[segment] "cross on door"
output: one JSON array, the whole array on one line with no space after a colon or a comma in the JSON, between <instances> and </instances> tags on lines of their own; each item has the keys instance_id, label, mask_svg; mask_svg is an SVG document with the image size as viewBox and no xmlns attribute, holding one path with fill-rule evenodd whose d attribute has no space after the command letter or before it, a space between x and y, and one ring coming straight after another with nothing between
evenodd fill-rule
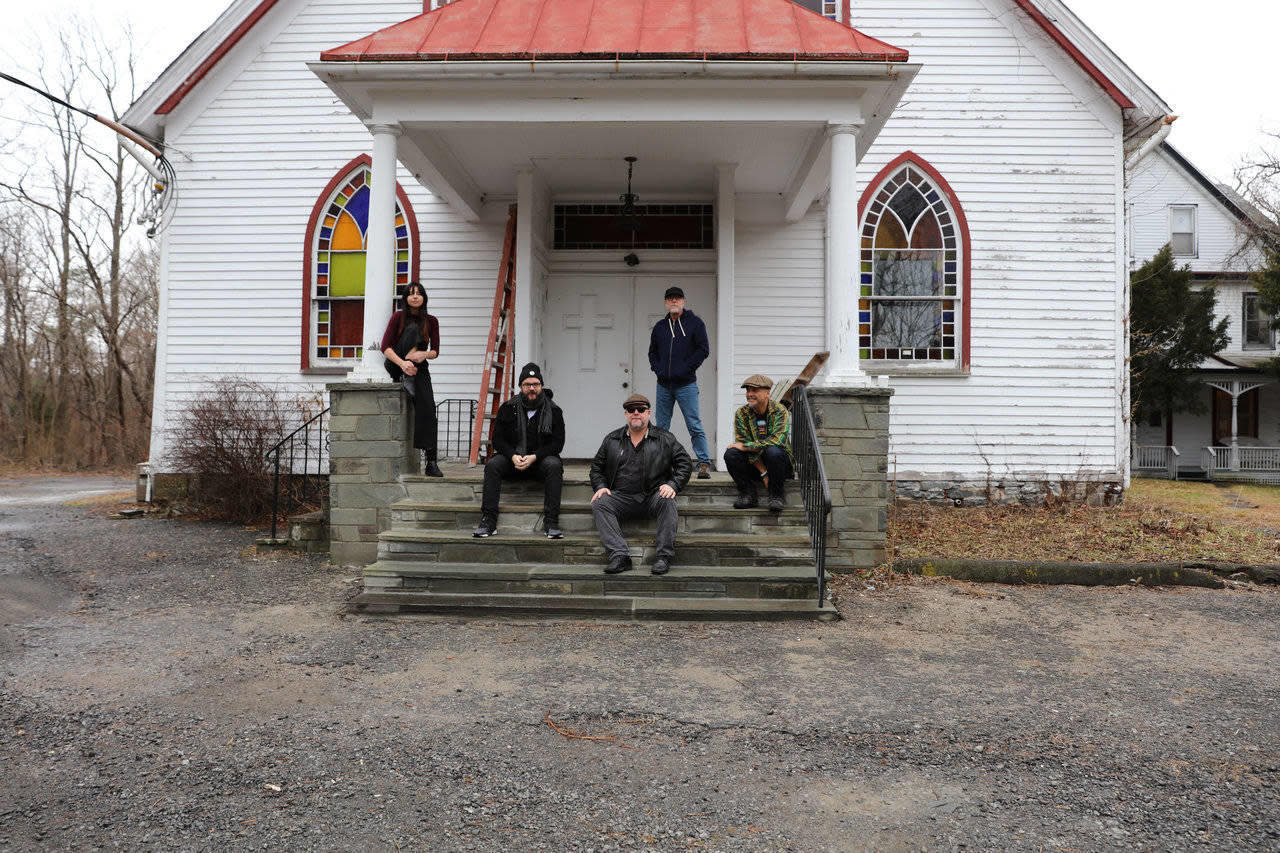
<instances>
[{"instance_id":1,"label":"cross on door","mask_svg":"<svg viewBox=\"0 0 1280 853\"><path fill-rule=\"evenodd\" d=\"M582 307L582 314L565 314L563 322L564 329L577 332L579 365L580 370L594 372L598 361L598 344L600 331L614 328L614 314L597 314L595 310L597 297L593 294L585 294L581 297ZM584 326L584 320L587 316L591 318L592 325L589 331Z\"/></svg>"}]
</instances>

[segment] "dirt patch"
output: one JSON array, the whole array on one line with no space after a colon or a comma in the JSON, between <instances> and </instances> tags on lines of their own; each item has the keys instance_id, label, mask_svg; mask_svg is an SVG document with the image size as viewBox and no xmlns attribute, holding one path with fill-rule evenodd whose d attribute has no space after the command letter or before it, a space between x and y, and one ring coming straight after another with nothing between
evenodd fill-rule
<instances>
[{"instance_id":1,"label":"dirt patch","mask_svg":"<svg viewBox=\"0 0 1280 853\"><path fill-rule=\"evenodd\" d=\"M940 507L917 502L900 502L890 509L888 540L891 557L1104 562L1163 562L1199 560L1249 564L1280 564L1280 502L1279 489L1261 489L1254 510L1237 507L1212 485L1138 480L1120 507L1092 507L1080 504L1061 504L1045 507L1004 506L968 508Z\"/></svg>"}]
</instances>

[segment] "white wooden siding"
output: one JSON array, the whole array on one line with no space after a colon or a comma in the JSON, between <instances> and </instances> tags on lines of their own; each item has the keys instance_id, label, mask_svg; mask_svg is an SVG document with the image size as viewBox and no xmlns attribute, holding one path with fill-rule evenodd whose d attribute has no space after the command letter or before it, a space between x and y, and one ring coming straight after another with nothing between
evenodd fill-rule
<instances>
[{"instance_id":1,"label":"white wooden siding","mask_svg":"<svg viewBox=\"0 0 1280 853\"><path fill-rule=\"evenodd\" d=\"M241 71L231 55L217 71L229 81L211 99L197 89L170 119L179 132L169 135L181 193L174 219L164 234L167 278L166 345L158 370L164 377L164 397L153 426L153 462L163 459L166 432L179 412L216 377L239 375L309 396L337 377L303 375L300 370L303 243L308 216L324 186L352 157L372 151L372 136L304 65L324 50L422 12L421 2L294 2L297 12ZM441 319L441 357L430 365L437 398L474 397L484 351L501 240L500 225L465 223L402 168L397 176L416 212L421 239L421 280L429 293L429 310Z\"/></svg>"},{"instance_id":2,"label":"white wooden siding","mask_svg":"<svg viewBox=\"0 0 1280 853\"><path fill-rule=\"evenodd\" d=\"M972 249L971 302L971 371L970 376L892 377L891 460L898 476L958 477L1071 475L1080 472L1120 476L1124 463L1122 316L1121 151L1119 111L1093 83L1006 0L856 0L851 24L908 51L924 68L860 166L866 181L904 150L913 150L937 168L952 186L968 219Z\"/></svg>"},{"instance_id":3,"label":"white wooden siding","mask_svg":"<svg viewBox=\"0 0 1280 853\"><path fill-rule=\"evenodd\" d=\"M790 225L748 223L740 219L735 230L735 286L733 363L735 398L742 396L736 387L743 378L757 372L779 379L796 376L816 353L825 350L825 214L817 204L802 220Z\"/></svg>"}]
</instances>

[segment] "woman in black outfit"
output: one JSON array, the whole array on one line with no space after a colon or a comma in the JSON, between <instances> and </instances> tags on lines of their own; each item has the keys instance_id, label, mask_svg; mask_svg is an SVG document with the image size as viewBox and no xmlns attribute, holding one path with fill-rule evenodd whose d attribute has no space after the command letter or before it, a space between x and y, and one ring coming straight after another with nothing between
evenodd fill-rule
<instances>
[{"instance_id":1,"label":"woman in black outfit","mask_svg":"<svg viewBox=\"0 0 1280 853\"><path fill-rule=\"evenodd\" d=\"M414 402L414 428L413 445L424 453L424 473L429 476L444 476L437 465L437 421L433 390L427 362L437 358L439 349L439 324L437 318L427 312L427 296L424 288L417 280L407 285L401 299L400 310L392 314L380 344L386 359L385 366L392 378L400 380Z\"/></svg>"}]
</instances>

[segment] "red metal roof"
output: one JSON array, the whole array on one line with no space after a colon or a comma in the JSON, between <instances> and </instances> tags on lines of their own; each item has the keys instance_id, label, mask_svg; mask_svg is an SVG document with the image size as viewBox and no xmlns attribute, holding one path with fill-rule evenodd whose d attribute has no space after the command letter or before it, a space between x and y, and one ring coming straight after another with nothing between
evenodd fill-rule
<instances>
[{"instance_id":1,"label":"red metal roof","mask_svg":"<svg viewBox=\"0 0 1280 853\"><path fill-rule=\"evenodd\" d=\"M789 0L475 0L457 1L320 54L323 61L562 59L713 59L861 61L906 62L909 53L804 8Z\"/></svg>"}]
</instances>

